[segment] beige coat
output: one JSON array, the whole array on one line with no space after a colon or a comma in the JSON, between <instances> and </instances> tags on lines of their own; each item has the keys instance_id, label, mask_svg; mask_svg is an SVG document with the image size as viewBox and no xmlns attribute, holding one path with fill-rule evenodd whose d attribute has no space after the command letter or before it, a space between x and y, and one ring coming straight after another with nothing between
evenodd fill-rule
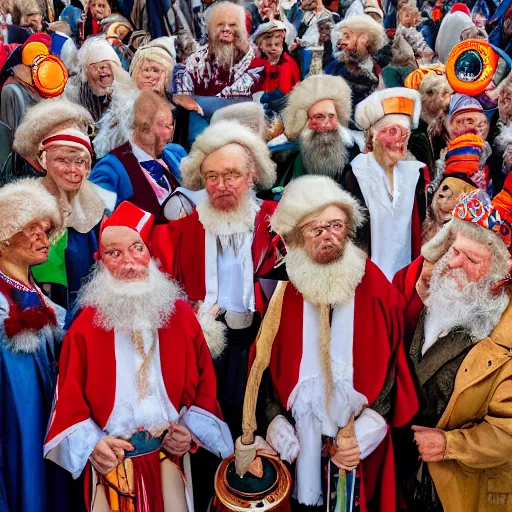
<instances>
[{"instance_id":1,"label":"beige coat","mask_svg":"<svg viewBox=\"0 0 512 512\"><path fill-rule=\"evenodd\" d=\"M445 512L512 512L512 304L508 305L498 325L488 338L481 341L469 352L459 369L450 401L437 426L446 431L447 445L445 460L437 463L429 463L429 468Z\"/></svg>"}]
</instances>

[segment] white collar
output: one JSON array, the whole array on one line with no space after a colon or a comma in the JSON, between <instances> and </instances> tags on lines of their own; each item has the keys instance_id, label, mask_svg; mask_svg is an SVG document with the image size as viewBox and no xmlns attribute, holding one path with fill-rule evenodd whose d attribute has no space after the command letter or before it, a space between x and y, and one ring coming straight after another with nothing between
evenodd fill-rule
<instances>
[{"instance_id":1,"label":"white collar","mask_svg":"<svg viewBox=\"0 0 512 512\"><path fill-rule=\"evenodd\" d=\"M154 157L149 154L141 148L134 143L133 140L130 140L130 144L132 148L132 151L138 162L154 161L155 159Z\"/></svg>"}]
</instances>

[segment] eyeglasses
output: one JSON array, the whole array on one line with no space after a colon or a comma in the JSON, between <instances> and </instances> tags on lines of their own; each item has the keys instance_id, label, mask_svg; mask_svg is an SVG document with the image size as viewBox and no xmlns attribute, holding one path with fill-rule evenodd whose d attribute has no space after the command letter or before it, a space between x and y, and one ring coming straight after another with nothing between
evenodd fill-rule
<instances>
[{"instance_id":1,"label":"eyeglasses","mask_svg":"<svg viewBox=\"0 0 512 512\"><path fill-rule=\"evenodd\" d=\"M221 178L224 183L231 183L240 179L244 177L243 173L236 171L230 171L224 173L218 174L213 172L209 172L205 174L205 180L210 183L217 183Z\"/></svg>"},{"instance_id":2,"label":"eyeglasses","mask_svg":"<svg viewBox=\"0 0 512 512\"><path fill-rule=\"evenodd\" d=\"M53 159L53 162L58 164L59 166L85 168L88 163L88 160L84 158L80 157L74 158L61 157L57 157Z\"/></svg>"},{"instance_id":3,"label":"eyeglasses","mask_svg":"<svg viewBox=\"0 0 512 512\"><path fill-rule=\"evenodd\" d=\"M335 220L330 222L314 225L307 225L302 228L303 235L307 238L317 238L323 236L327 232L337 234L342 232L346 227L346 223L340 220Z\"/></svg>"}]
</instances>

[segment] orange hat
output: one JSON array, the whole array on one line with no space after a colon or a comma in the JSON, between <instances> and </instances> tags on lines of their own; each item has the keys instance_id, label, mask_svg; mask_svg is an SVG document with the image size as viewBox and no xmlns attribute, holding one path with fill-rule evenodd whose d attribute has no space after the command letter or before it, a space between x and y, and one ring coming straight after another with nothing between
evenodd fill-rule
<instances>
[{"instance_id":1,"label":"orange hat","mask_svg":"<svg viewBox=\"0 0 512 512\"><path fill-rule=\"evenodd\" d=\"M449 176L458 178L471 184L477 186L472 179L473 175L479 170L480 164L480 158L485 142L480 136L472 134L465 134L451 141L448 147L445 159L446 166L443 174L444 178Z\"/></svg>"}]
</instances>

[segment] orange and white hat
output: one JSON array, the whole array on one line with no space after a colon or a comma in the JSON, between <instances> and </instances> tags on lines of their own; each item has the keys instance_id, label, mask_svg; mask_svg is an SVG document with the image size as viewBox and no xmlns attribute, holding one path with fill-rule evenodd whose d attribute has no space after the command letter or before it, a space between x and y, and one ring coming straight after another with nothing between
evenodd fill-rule
<instances>
[{"instance_id":1,"label":"orange and white hat","mask_svg":"<svg viewBox=\"0 0 512 512\"><path fill-rule=\"evenodd\" d=\"M129 201L124 201L115 209L111 216L103 220L100 227L99 240L99 244L100 248L103 231L108 227L120 226L127 227L138 233L145 244L147 245L153 224L155 219L154 215L141 209ZM94 257L98 260L100 259L100 254L97 252Z\"/></svg>"}]
</instances>

